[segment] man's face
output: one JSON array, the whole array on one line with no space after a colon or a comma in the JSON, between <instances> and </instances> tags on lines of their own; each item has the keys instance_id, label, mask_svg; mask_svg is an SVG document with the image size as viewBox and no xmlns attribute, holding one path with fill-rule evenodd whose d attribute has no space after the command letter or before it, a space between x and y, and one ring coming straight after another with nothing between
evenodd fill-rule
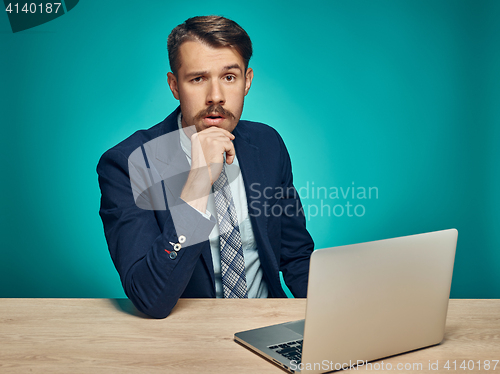
<instances>
[{"instance_id":1,"label":"man's face","mask_svg":"<svg viewBox=\"0 0 500 374\"><path fill-rule=\"evenodd\" d=\"M250 88L253 77L253 72L250 68L245 72L243 59L235 49L229 47L213 48L197 41L187 41L180 46L179 53L181 64L176 78L172 73L168 73L168 82L174 96L180 103L182 114L182 127L195 126L198 132L213 126L225 129L232 132L240 119L243 108L244 99Z\"/></svg>"}]
</instances>

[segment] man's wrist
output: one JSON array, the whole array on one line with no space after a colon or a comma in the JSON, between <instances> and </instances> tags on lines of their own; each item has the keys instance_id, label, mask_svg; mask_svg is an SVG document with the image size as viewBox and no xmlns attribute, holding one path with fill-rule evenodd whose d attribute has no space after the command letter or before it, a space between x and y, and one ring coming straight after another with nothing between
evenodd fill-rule
<instances>
[{"instance_id":1,"label":"man's wrist","mask_svg":"<svg viewBox=\"0 0 500 374\"><path fill-rule=\"evenodd\" d=\"M208 204L208 196L211 189L211 185L207 167L192 169L189 174L181 194L180 198L195 209L201 212L205 212Z\"/></svg>"}]
</instances>

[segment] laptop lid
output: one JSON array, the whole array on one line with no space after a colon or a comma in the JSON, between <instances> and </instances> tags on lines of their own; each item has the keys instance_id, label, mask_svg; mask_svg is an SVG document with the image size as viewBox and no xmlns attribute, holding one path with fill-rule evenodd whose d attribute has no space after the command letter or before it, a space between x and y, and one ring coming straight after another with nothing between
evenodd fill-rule
<instances>
[{"instance_id":1,"label":"laptop lid","mask_svg":"<svg viewBox=\"0 0 500 374\"><path fill-rule=\"evenodd\" d=\"M443 338L451 284L457 237L457 229L440 231L358 244L315 250L311 257L302 359L301 372L317 373L340 369L344 367L440 343Z\"/></svg>"}]
</instances>

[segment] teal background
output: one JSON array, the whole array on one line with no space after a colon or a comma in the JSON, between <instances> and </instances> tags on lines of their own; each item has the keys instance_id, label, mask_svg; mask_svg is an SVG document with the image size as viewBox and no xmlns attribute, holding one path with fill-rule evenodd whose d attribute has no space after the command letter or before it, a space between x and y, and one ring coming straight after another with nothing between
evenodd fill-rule
<instances>
[{"instance_id":1,"label":"teal background","mask_svg":"<svg viewBox=\"0 0 500 374\"><path fill-rule=\"evenodd\" d=\"M241 24L252 38L255 52L250 64L256 75L241 118L269 123L281 133L292 157L296 187L359 187L378 187L378 199L328 199L325 204L363 204L366 213L361 217L309 216L308 226L318 248L380 239L455 227L460 231L451 294L454 298L500 298L499 210L500 172L500 1L307 1L224 3L218 6L206 1L81 1L70 13L39 27L13 34L5 14L0 14L1 138L0 297L124 297L121 285L108 253L98 212L100 195L95 168L102 153L138 129L147 128L164 119L177 105L166 83L167 64L166 39L171 29L193 15L217 14L229 17ZM303 199L306 210L322 202L310 196Z\"/></svg>"}]
</instances>

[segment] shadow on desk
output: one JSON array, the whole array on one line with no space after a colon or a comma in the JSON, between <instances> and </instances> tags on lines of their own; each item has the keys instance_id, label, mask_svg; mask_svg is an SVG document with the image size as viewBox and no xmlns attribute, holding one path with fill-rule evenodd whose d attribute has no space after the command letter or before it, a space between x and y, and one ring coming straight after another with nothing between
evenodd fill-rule
<instances>
[{"instance_id":1,"label":"shadow on desk","mask_svg":"<svg viewBox=\"0 0 500 374\"><path fill-rule=\"evenodd\" d=\"M147 319L151 319L153 318L139 311L133 304L130 300L131 299L109 299L110 302L117 310L125 313L131 315Z\"/></svg>"}]
</instances>

